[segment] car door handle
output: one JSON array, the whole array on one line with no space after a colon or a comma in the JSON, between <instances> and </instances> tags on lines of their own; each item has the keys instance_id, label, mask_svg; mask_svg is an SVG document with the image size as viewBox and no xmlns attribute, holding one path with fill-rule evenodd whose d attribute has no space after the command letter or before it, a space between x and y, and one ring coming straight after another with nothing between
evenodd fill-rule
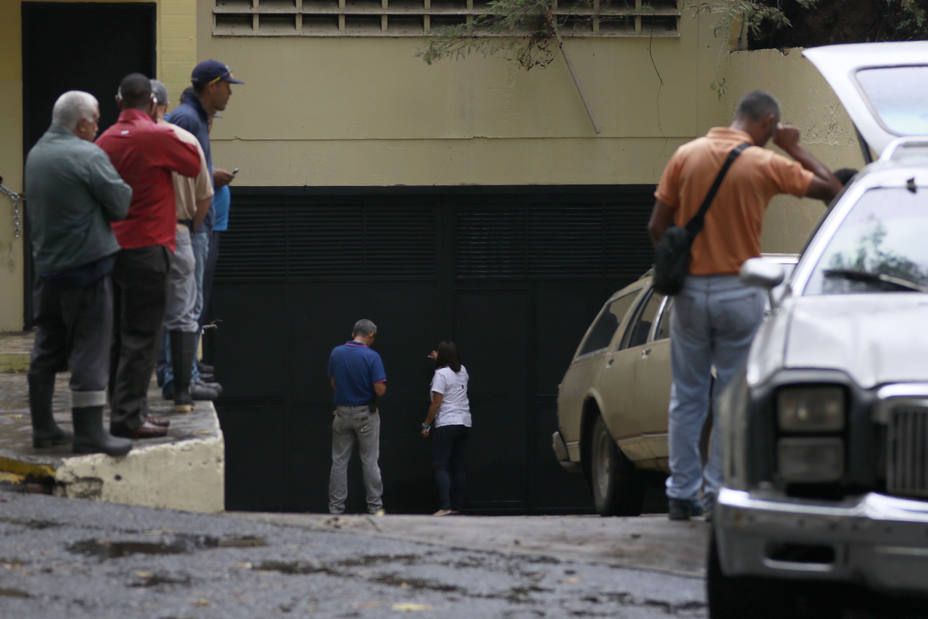
<instances>
[{"instance_id":1,"label":"car door handle","mask_svg":"<svg viewBox=\"0 0 928 619\"><path fill-rule=\"evenodd\" d=\"M646 358L651 354L652 350L650 349L643 349L641 353L641 358Z\"/></svg>"},{"instance_id":2,"label":"car door handle","mask_svg":"<svg viewBox=\"0 0 928 619\"><path fill-rule=\"evenodd\" d=\"M609 358L607 362L607 366L612 366L614 362L614 358Z\"/></svg>"}]
</instances>

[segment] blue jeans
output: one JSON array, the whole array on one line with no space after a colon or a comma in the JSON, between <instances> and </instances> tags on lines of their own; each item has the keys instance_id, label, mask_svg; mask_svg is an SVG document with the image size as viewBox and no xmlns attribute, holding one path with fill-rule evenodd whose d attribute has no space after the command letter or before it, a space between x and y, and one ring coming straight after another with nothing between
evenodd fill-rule
<instances>
[{"instance_id":1,"label":"blue jeans","mask_svg":"<svg viewBox=\"0 0 928 619\"><path fill-rule=\"evenodd\" d=\"M704 477L705 485L704 492L715 494L722 481L721 437L717 417L713 419L708 461L703 473L699 448L699 438L710 406L710 396L717 398L744 364L753 338L763 318L764 298L762 289L745 287L735 275L713 275L709 276L687 276L683 290L674 297L670 328L672 383L669 408L668 433L670 475L666 481L667 498L689 500L697 499ZM716 370L716 379L713 387L711 373L713 365Z\"/></svg>"},{"instance_id":2,"label":"blue jeans","mask_svg":"<svg viewBox=\"0 0 928 619\"><path fill-rule=\"evenodd\" d=\"M440 509L459 511L463 507L464 492L466 477L466 453L470 428L463 425L448 425L433 428L432 437L433 445L432 464L439 495L439 505Z\"/></svg>"},{"instance_id":3,"label":"blue jeans","mask_svg":"<svg viewBox=\"0 0 928 619\"><path fill-rule=\"evenodd\" d=\"M197 299L194 311L198 322L203 311L204 299L203 292L204 274L206 269L209 250L210 231L202 224L199 229L192 235L192 241L195 260L195 275L197 286Z\"/></svg>"}]
</instances>

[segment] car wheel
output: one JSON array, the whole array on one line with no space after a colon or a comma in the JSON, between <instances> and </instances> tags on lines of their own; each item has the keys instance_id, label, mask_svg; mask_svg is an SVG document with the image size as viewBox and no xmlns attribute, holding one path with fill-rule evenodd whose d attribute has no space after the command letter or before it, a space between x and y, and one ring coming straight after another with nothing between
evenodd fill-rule
<instances>
[{"instance_id":1,"label":"car wheel","mask_svg":"<svg viewBox=\"0 0 928 619\"><path fill-rule=\"evenodd\" d=\"M598 416L593 428L590 447L590 478L596 512L603 516L617 515L630 516L641 514L645 490L643 479L632 463L621 453L610 434L601 416Z\"/></svg>"}]
</instances>

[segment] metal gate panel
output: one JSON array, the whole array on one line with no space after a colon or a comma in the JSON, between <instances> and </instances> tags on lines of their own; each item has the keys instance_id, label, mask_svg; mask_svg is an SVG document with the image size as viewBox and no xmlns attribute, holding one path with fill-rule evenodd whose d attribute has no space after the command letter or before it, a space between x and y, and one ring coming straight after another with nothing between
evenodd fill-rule
<instances>
[{"instance_id":1,"label":"metal gate panel","mask_svg":"<svg viewBox=\"0 0 928 619\"><path fill-rule=\"evenodd\" d=\"M388 377L388 395L383 399L381 462L388 511L424 513L435 508L436 496L429 463L429 444L418 436L418 424L425 415L431 366L424 356L441 339L457 339L471 376L471 397L475 420L470 453L469 507L488 513L589 511L590 501L583 479L560 470L550 451L557 385L584 330L606 296L646 270L651 258L645 228L653 199L651 187L233 188L230 230L223 234L211 318L222 319L220 330L206 341L227 390L217 405L230 441L228 509L325 510L330 446L331 392L324 367L331 347L348 339L352 321L364 315L380 325L376 347L384 359ZM350 472L349 510L363 509L363 492L357 465ZM255 469L267 474L257 494ZM276 407L273 413L255 404L261 398ZM260 430L249 436L249 418Z\"/></svg>"}]
</instances>

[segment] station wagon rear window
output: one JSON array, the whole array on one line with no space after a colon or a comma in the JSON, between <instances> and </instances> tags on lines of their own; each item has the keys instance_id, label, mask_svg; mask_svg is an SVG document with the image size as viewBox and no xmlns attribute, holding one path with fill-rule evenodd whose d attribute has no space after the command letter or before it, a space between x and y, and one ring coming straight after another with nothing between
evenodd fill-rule
<instances>
[{"instance_id":1,"label":"station wagon rear window","mask_svg":"<svg viewBox=\"0 0 928 619\"><path fill-rule=\"evenodd\" d=\"M901 136L928 135L928 107L925 103L928 99L928 66L897 66L862 69L856 73L857 82L884 126L893 133Z\"/></svg>"},{"instance_id":2,"label":"station wagon rear window","mask_svg":"<svg viewBox=\"0 0 928 619\"><path fill-rule=\"evenodd\" d=\"M638 297L639 289L614 300L605 307L597 319L588 336L577 355L582 355L606 348L610 345L614 335L624 316L631 307L633 302Z\"/></svg>"}]
</instances>

